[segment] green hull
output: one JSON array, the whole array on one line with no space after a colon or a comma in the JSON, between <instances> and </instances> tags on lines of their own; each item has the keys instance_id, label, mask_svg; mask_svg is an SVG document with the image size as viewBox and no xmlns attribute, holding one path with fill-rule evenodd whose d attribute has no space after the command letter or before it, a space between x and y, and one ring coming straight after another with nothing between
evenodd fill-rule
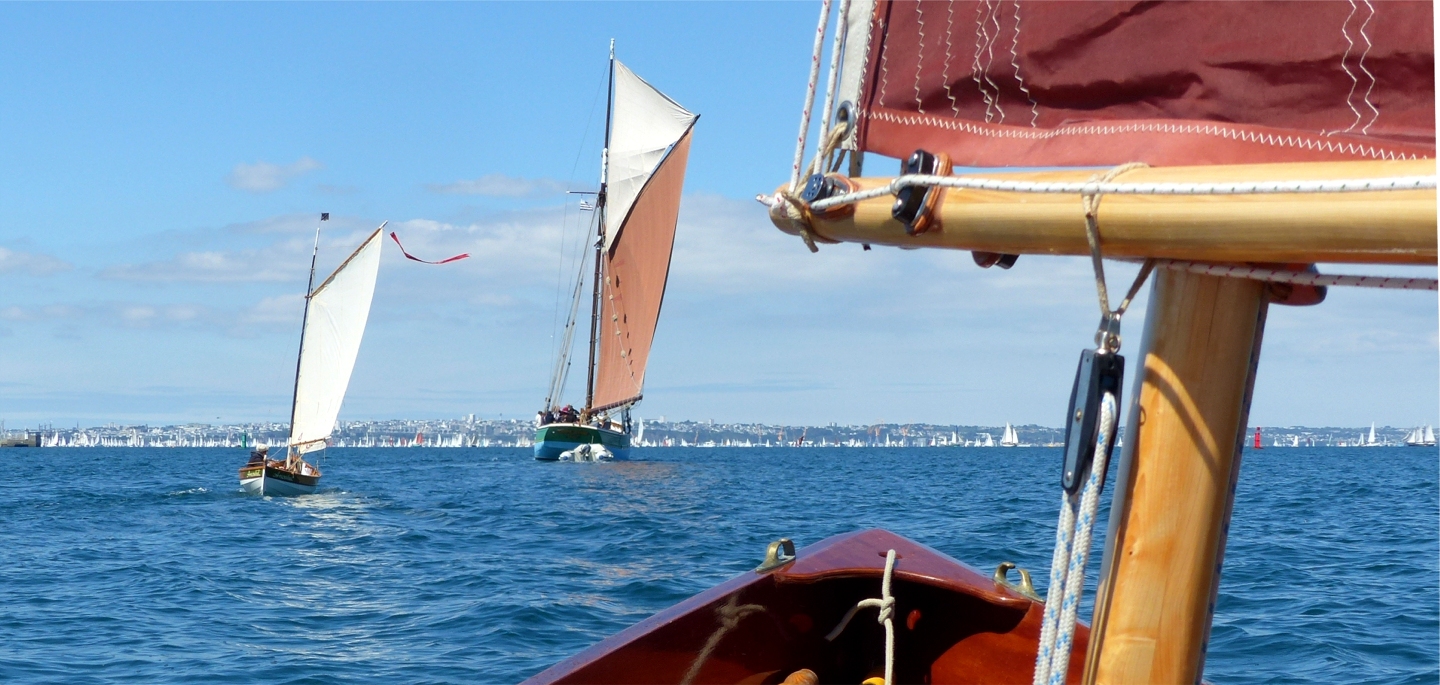
<instances>
[{"instance_id":1,"label":"green hull","mask_svg":"<svg viewBox=\"0 0 1440 685\"><path fill-rule=\"evenodd\" d=\"M588 426L569 424L548 424L537 429L534 441L534 453L536 460L557 461L563 452L583 444L601 444L614 454L616 459L628 459L630 444L629 434Z\"/></svg>"}]
</instances>

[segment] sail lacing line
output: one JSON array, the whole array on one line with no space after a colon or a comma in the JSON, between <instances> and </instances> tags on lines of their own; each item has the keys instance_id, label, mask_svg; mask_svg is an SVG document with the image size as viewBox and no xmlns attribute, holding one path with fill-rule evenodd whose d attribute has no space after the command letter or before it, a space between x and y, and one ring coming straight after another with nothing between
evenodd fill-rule
<instances>
[{"instance_id":1,"label":"sail lacing line","mask_svg":"<svg viewBox=\"0 0 1440 685\"><path fill-rule=\"evenodd\" d=\"M885 627L886 638L884 676L885 685L893 685L894 644L895 644L893 620L895 601L891 591L893 572L896 561L896 551L891 549L887 551L882 581L881 597L861 600L847 612L840 622L825 638L829 643L837 639L860 609L874 607L880 610L876 620Z\"/></svg>"},{"instance_id":2,"label":"sail lacing line","mask_svg":"<svg viewBox=\"0 0 1440 685\"><path fill-rule=\"evenodd\" d=\"M1212 264L1174 260L1151 260L1157 267L1204 275L1247 279L1299 285L1359 287L1385 289L1438 291L1440 282L1433 278L1419 278L1326 274L1292 271L1245 265Z\"/></svg>"},{"instance_id":3,"label":"sail lacing line","mask_svg":"<svg viewBox=\"0 0 1440 685\"><path fill-rule=\"evenodd\" d=\"M894 194L906 187L938 187L1023 193L1064 194L1174 195L1178 196L1336 193L1402 191L1436 189L1437 176L1406 176L1359 179L1206 183L1156 182L1152 183L1078 182L1043 182L1006 180L990 178L943 176L912 174L898 177L885 186L833 196L811 203L810 210L818 212L845 205Z\"/></svg>"},{"instance_id":4,"label":"sail lacing line","mask_svg":"<svg viewBox=\"0 0 1440 685\"><path fill-rule=\"evenodd\" d=\"M1068 671L1088 555L1110 451L1114 441L1118 409L1116 397L1107 391L1102 398L1093 465L1083 488L1079 493L1063 492L1052 563L1033 681L1033 685L1064 685Z\"/></svg>"}]
</instances>

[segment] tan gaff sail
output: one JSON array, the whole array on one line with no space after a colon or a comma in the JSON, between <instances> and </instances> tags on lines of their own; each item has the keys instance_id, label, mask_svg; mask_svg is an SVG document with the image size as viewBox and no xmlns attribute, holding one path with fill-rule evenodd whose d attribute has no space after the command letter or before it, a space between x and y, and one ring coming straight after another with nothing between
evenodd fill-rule
<instances>
[{"instance_id":1,"label":"tan gaff sail","mask_svg":"<svg viewBox=\"0 0 1440 685\"><path fill-rule=\"evenodd\" d=\"M289 445L293 451L301 454L323 449L334 428L345 395L367 322L378 274L382 242L382 229L378 229L310 295L299 360Z\"/></svg>"},{"instance_id":2,"label":"tan gaff sail","mask_svg":"<svg viewBox=\"0 0 1440 685\"><path fill-rule=\"evenodd\" d=\"M601 306L597 334L599 344L592 409L602 409L622 405L638 398L642 391L646 366L658 320L668 275L692 129L697 117L649 85L617 61L615 65L615 100L609 157L606 215L606 247L602 269Z\"/></svg>"}]
</instances>

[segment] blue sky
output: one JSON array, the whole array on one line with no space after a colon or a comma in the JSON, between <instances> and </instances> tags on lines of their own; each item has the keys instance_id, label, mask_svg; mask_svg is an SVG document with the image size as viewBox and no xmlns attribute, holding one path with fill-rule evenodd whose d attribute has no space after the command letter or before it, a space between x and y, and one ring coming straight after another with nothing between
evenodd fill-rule
<instances>
[{"instance_id":1,"label":"blue sky","mask_svg":"<svg viewBox=\"0 0 1440 685\"><path fill-rule=\"evenodd\" d=\"M1097 316L1085 260L1025 257L1012 272L974 269L968 254L831 246L814 255L772 227L752 197L787 178L817 7L809 3L559 4L6 4L0 4L0 180L0 414L10 425L287 419L308 253L316 213L332 212L322 245L321 268L333 267L372 227L388 219L414 252L436 257L468 250L474 258L444 268L415 265L387 246L372 316L342 419L532 415L548 383L563 240L575 246L579 215L562 190L593 187L597 172L607 45L615 37L620 60L702 118L696 128L671 279L640 415L726 421L1015 423L1059 424L1078 351L1089 342ZM1335 290L1320 308L1272 310L1251 422L1264 425L1434 422L1438 412L1436 295ZM1143 300L1126 326L1134 354L1143 320ZM1116 264L1112 281L1126 280L1134 268Z\"/></svg>"}]
</instances>

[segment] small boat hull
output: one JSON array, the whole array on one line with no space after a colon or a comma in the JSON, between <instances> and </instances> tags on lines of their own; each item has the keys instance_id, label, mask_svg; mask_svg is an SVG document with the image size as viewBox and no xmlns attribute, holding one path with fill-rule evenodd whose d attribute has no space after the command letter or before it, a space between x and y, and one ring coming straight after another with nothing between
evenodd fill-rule
<instances>
[{"instance_id":1,"label":"small boat hull","mask_svg":"<svg viewBox=\"0 0 1440 685\"><path fill-rule=\"evenodd\" d=\"M584 444L601 444L613 454L615 460L625 460L629 458L630 444L630 437L627 433L578 424L548 424L537 429L534 444L534 458L541 461L558 461L562 453Z\"/></svg>"},{"instance_id":2,"label":"small boat hull","mask_svg":"<svg viewBox=\"0 0 1440 685\"><path fill-rule=\"evenodd\" d=\"M320 476L296 474L271 464L263 465L248 465L240 469L240 483L243 490L248 494L264 496L294 496L312 494L317 489Z\"/></svg>"},{"instance_id":3,"label":"small boat hull","mask_svg":"<svg viewBox=\"0 0 1440 685\"><path fill-rule=\"evenodd\" d=\"M858 683L883 671L884 633L873 609L860 612L832 643L825 637L860 600L879 597L887 549L898 552L893 585L896 644L895 681L899 683L1028 683L1032 680L1044 604L937 551L880 529L831 537L800 550L793 562L739 576L657 614L528 679L523 685L686 683L779 683L800 668L815 672L821 683ZM1082 681L1089 631L1084 624L1077 625L1066 683Z\"/></svg>"}]
</instances>

